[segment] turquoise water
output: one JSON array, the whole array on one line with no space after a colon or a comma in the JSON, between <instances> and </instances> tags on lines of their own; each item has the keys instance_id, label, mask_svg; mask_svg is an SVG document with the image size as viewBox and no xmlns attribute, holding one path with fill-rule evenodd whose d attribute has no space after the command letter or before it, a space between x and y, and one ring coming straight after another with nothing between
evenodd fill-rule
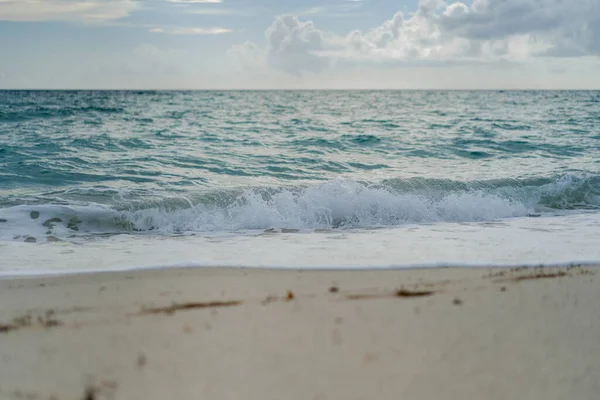
<instances>
[{"instance_id":1,"label":"turquoise water","mask_svg":"<svg viewBox=\"0 0 600 400\"><path fill-rule=\"evenodd\" d=\"M0 242L26 243L29 247L61 241L82 243L105 241L115 235L156 240L182 235L227 234L296 231L317 235L322 231L350 234L376 229L403 229L408 226L453 223L485 223L535 217L557 217L575 214L595 216L600 208L600 91L474 91L228 91L222 92L0 91Z\"/></svg>"}]
</instances>

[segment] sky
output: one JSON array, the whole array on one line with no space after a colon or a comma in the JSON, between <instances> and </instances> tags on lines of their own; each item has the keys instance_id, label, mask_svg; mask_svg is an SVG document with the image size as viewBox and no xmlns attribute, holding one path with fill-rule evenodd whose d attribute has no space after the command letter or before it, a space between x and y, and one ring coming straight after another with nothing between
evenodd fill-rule
<instances>
[{"instance_id":1,"label":"sky","mask_svg":"<svg viewBox=\"0 0 600 400\"><path fill-rule=\"evenodd\" d=\"M0 88L47 89L401 89L600 89L600 0L381 0L0 0Z\"/></svg>"}]
</instances>

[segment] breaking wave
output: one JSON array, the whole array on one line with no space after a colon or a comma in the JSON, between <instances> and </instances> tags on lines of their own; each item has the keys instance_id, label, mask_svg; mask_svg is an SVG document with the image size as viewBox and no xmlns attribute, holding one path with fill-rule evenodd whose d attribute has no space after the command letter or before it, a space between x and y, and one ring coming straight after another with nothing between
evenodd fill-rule
<instances>
[{"instance_id":1,"label":"breaking wave","mask_svg":"<svg viewBox=\"0 0 600 400\"><path fill-rule=\"evenodd\" d=\"M45 200L44 204L20 204L0 209L0 240L34 241L90 235L128 233L177 234L191 232L230 232L272 229L352 229L399 226L405 224L490 221L514 217L534 216L565 210L600 209L600 176L588 174L572 175L550 178L510 179L464 182L430 179L393 179L376 183L336 180L317 185L273 188L261 187L204 192L183 198L165 198L148 200L123 198L109 205L105 197L111 195L110 191L98 189L96 201L51 201ZM85 188L87 194L94 193L94 188Z\"/></svg>"}]
</instances>

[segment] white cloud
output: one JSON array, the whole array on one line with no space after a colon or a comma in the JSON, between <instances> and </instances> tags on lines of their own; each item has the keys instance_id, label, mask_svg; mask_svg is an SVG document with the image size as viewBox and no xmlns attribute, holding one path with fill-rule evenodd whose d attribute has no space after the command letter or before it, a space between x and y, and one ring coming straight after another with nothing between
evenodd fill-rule
<instances>
[{"instance_id":1,"label":"white cloud","mask_svg":"<svg viewBox=\"0 0 600 400\"><path fill-rule=\"evenodd\" d=\"M228 33L232 32L232 30L227 28L209 27L158 27L150 29L150 32L155 33L161 33L173 35L214 35Z\"/></svg>"},{"instance_id":2,"label":"white cloud","mask_svg":"<svg viewBox=\"0 0 600 400\"><path fill-rule=\"evenodd\" d=\"M304 71L319 72L328 66L329 60L317 53L337 48L335 42L340 40L336 36L317 29L311 21L303 22L292 16L277 17L275 21L268 29L265 34L268 42L266 53L269 64L274 67L295 74L299 74Z\"/></svg>"},{"instance_id":3,"label":"white cloud","mask_svg":"<svg viewBox=\"0 0 600 400\"><path fill-rule=\"evenodd\" d=\"M246 65L256 66L262 64L296 75L320 72L340 64L361 65L444 65L513 62L528 62L538 57L581 56L600 54L600 0L581 0L573 3L562 0L474 0L470 6L460 2L448 3L441 0L420 0L417 11L409 17L400 12L380 25L366 32L353 31L344 36L334 34L318 28L310 21L301 21L295 16L278 16L265 33L266 45L262 47L249 43L232 48L231 53Z\"/></svg>"},{"instance_id":4,"label":"white cloud","mask_svg":"<svg viewBox=\"0 0 600 400\"><path fill-rule=\"evenodd\" d=\"M60 0L0 0L0 20L11 21L80 21L90 23L105 21L116 20L127 16L140 6L139 1L135 0L84 0L80 1Z\"/></svg>"}]
</instances>

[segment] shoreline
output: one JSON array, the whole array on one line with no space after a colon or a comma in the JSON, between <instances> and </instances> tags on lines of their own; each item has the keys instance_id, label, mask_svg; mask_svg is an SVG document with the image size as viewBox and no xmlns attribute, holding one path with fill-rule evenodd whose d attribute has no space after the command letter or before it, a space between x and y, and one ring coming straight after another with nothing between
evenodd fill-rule
<instances>
[{"instance_id":1,"label":"shoreline","mask_svg":"<svg viewBox=\"0 0 600 400\"><path fill-rule=\"evenodd\" d=\"M201 398L222 399L396 399L400 397L461 399L466 398L595 399L600 389L600 294L599 266L535 267L309 270L242 268L177 268L0 279L0 398L10 399L194 399Z\"/></svg>"},{"instance_id":2,"label":"shoreline","mask_svg":"<svg viewBox=\"0 0 600 400\"><path fill-rule=\"evenodd\" d=\"M212 269L231 270L285 271L298 272L304 271L323 272L379 271L404 271L450 269L472 269L479 270L502 269L515 269L526 268L530 269L543 268L562 268L589 267L594 268L600 266L600 260L594 261L574 261L550 263L444 263L408 264L404 265L380 266L342 266L338 267L324 266L311 267L303 266L284 267L264 266L220 265L197 263L169 265L163 266L147 266L127 268L79 270L72 271L40 270L29 272L20 272L16 271L0 272L0 282L7 280L58 278L65 278L79 276L111 274L139 273L149 271L178 271Z\"/></svg>"}]
</instances>

